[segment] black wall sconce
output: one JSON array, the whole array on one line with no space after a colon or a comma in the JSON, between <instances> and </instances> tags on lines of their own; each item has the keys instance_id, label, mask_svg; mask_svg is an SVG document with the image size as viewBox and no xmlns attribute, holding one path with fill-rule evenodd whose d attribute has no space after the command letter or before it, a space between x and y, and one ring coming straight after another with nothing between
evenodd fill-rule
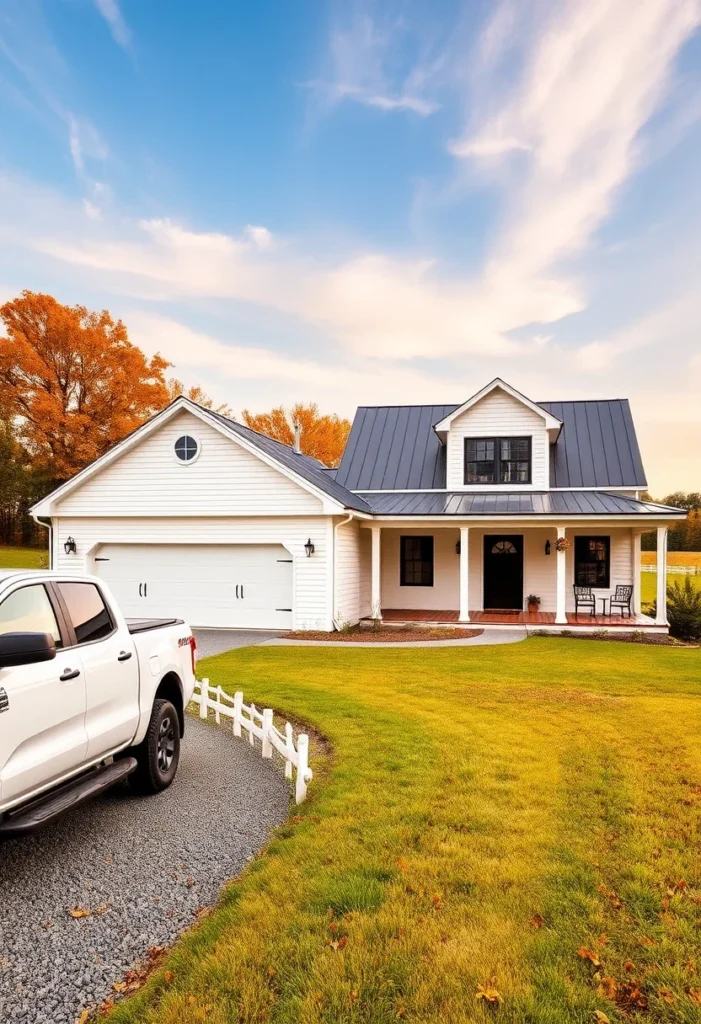
<instances>
[{"instance_id":1,"label":"black wall sconce","mask_svg":"<svg viewBox=\"0 0 701 1024\"><path fill-rule=\"evenodd\" d=\"M69 536L64 543L64 550L67 555L76 553L77 549L75 540L70 536Z\"/></svg>"},{"instance_id":2,"label":"black wall sconce","mask_svg":"<svg viewBox=\"0 0 701 1024\"><path fill-rule=\"evenodd\" d=\"M307 557L311 557L315 550L315 547L310 538L309 538L307 542L304 546L305 551Z\"/></svg>"},{"instance_id":3,"label":"black wall sconce","mask_svg":"<svg viewBox=\"0 0 701 1024\"><path fill-rule=\"evenodd\" d=\"M461 542L458 540L456 543L455 548L456 554L459 555L461 554Z\"/></svg>"},{"instance_id":4,"label":"black wall sconce","mask_svg":"<svg viewBox=\"0 0 701 1024\"><path fill-rule=\"evenodd\" d=\"M545 541L545 555L548 556L551 554L551 543L549 539Z\"/></svg>"}]
</instances>

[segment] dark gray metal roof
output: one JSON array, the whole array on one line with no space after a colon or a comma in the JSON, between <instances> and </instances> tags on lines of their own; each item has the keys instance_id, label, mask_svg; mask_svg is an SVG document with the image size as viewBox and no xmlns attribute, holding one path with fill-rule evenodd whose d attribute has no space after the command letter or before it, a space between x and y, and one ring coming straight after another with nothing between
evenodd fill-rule
<instances>
[{"instance_id":1,"label":"dark gray metal roof","mask_svg":"<svg viewBox=\"0 0 701 1024\"><path fill-rule=\"evenodd\" d=\"M202 411L222 422L227 427L244 438L274 459L346 507L357 511L370 512L369 507L365 500L337 482L334 477L322 463L307 455L295 452L293 448L271 438L218 413L200 406Z\"/></svg>"},{"instance_id":2,"label":"dark gray metal roof","mask_svg":"<svg viewBox=\"0 0 701 1024\"><path fill-rule=\"evenodd\" d=\"M550 448L551 487L606 487L629 486L645 488L647 484L628 399L601 401L541 402L540 406L564 422L557 443Z\"/></svg>"},{"instance_id":3,"label":"dark gray metal roof","mask_svg":"<svg viewBox=\"0 0 701 1024\"><path fill-rule=\"evenodd\" d=\"M370 505L374 515L411 516L474 516L521 515L525 517L559 515L640 515L671 514L684 517L685 511L625 496L598 491L513 492L506 493L497 492L437 492L431 490L411 493L366 493L362 495Z\"/></svg>"},{"instance_id":4,"label":"dark gray metal roof","mask_svg":"<svg viewBox=\"0 0 701 1024\"><path fill-rule=\"evenodd\" d=\"M358 407L349 437L336 477L337 481L352 490L417 489L445 487L445 450L433 429L433 425L455 410L457 405L431 405L423 406Z\"/></svg>"},{"instance_id":5,"label":"dark gray metal roof","mask_svg":"<svg viewBox=\"0 0 701 1024\"><path fill-rule=\"evenodd\" d=\"M453 405L358 407L344 454L335 481L351 490L418 490L446 487L445 449L432 427L460 406ZM602 401L539 403L543 409L562 421L563 425L556 442L550 448L552 487L634 487L642 489L647 486L628 400L618 399Z\"/></svg>"}]
</instances>

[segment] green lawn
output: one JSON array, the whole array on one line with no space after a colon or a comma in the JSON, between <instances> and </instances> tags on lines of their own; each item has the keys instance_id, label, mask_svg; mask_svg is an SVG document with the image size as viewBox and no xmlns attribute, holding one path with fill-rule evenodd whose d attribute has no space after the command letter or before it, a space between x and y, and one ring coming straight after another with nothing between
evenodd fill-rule
<instances>
[{"instance_id":1,"label":"green lawn","mask_svg":"<svg viewBox=\"0 0 701 1024\"><path fill-rule=\"evenodd\" d=\"M31 548L0 545L0 569L9 568L22 568L35 569L48 568L48 551L44 549Z\"/></svg>"},{"instance_id":2,"label":"green lawn","mask_svg":"<svg viewBox=\"0 0 701 1024\"><path fill-rule=\"evenodd\" d=\"M422 650L249 648L207 660L200 668L213 682L313 723L331 740L333 754L316 754L309 801L292 813L258 858L229 886L217 910L181 941L144 990L112 1011L111 1024L349 1024L518 1022L522 1024L588 1024L593 1021L699 1022L701 1011L701 699L701 651L538 637L510 646Z\"/></svg>"},{"instance_id":3,"label":"green lawn","mask_svg":"<svg viewBox=\"0 0 701 1024\"><path fill-rule=\"evenodd\" d=\"M644 605L652 602L656 600L657 573L641 573L641 600ZM682 587L686 576L683 574L668 572L667 577L668 585L671 585L678 581ZM690 576L692 584L699 589L701 589L701 574Z\"/></svg>"}]
</instances>

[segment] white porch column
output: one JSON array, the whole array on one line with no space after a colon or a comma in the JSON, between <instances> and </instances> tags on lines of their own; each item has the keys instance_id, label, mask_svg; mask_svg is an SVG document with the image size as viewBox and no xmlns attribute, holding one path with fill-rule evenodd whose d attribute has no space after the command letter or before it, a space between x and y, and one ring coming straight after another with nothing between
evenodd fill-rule
<instances>
[{"instance_id":1,"label":"white porch column","mask_svg":"<svg viewBox=\"0 0 701 1024\"><path fill-rule=\"evenodd\" d=\"M380 582L381 570L381 528L379 524L372 524L371 530L371 617L381 619L381 586Z\"/></svg>"},{"instance_id":2,"label":"white porch column","mask_svg":"<svg viewBox=\"0 0 701 1024\"><path fill-rule=\"evenodd\" d=\"M555 620L556 624L567 625L566 608L566 550L559 551L556 546L556 616ZM566 531L564 526L557 526L557 540L565 538Z\"/></svg>"},{"instance_id":3,"label":"white porch column","mask_svg":"<svg viewBox=\"0 0 701 1024\"><path fill-rule=\"evenodd\" d=\"M460 593L460 605L459 618L461 622L469 622L469 527L460 527L460 558L459 571Z\"/></svg>"},{"instance_id":4,"label":"white porch column","mask_svg":"<svg viewBox=\"0 0 701 1024\"><path fill-rule=\"evenodd\" d=\"M641 615L641 596L642 574L641 543L642 532L639 530L632 530L632 568L633 597L632 606L633 614L637 616Z\"/></svg>"},{"instance_id":5,"label":"white porch column","mask_svg":"<svg viewBox=\"0 0 701 1024\"><path fill-rule=\"evenodd\" d=\"M656 624L661 625L667 625L667 554L668 528L664 526L657 529L657 554L656 558L657 580L657 601Z\"/></svg>"}]
</instances>

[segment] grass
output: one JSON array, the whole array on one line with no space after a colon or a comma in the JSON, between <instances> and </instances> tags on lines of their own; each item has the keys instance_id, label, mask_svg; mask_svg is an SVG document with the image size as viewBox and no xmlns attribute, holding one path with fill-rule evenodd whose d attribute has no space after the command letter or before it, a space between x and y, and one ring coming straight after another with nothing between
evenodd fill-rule
<instances>
[{"instance_id":1,"label":"grass","mask_svg":"<svg viewBox=\"0 0 701 1024\"><path fill-rule=\"evenodd\" d=\"M657 574L646 572L641 574L641 600L643 605L654 602L656 598ZM701 590L701 574L688 577L684 574L671 572L668 571L667 577L668 585L671 585L678 581L682 587L686 578L690 578L693 586Z\"/></svg>"},{"instance_id":2,"label":"grass","mask_svg":"<svg viewBox=\"0 0 701 1024\"><path fill-rule=\"evenodd\" d=\"M227 888L217 909L182 939L142 991L113 1010L109 1024L394 1024L398 1020L436 1024L481 1024L495 1021L525 1024L590 1024L597 1010L613 1021L698 1022L701 1011L701 834L701 652L537 637L515 645L420 650L248 648L209 659L201 669L215 683L313 723L331 740L333 755L316 754L309 801L295 810L244 873Z\"/></svg>"},{"instance_id":3,"label":"grass","mask_svg":"<svg viewBox=\"0 0 701 1024\"><path fill-rule=\"evenodd\" d=\"M0 545L0 569L13 569L18 568L37 569L48 568L48 551L44 549Z\"/></svg>"}]
</instances>

